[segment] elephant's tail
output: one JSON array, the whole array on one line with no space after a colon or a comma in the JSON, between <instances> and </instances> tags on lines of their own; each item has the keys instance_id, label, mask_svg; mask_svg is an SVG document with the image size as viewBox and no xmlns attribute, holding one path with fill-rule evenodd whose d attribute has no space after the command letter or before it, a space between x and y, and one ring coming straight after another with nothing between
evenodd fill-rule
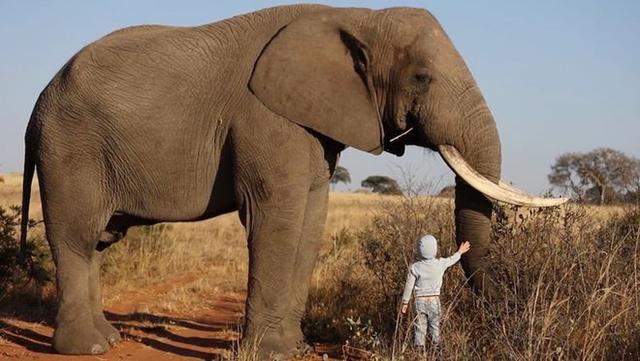
<instances>
[{"instance_id":1,"label":"elephant's tail","mask_svg":"<svg viewBox=\"0 0 640 361\"><path fill-rule=\"evenodd\" d=\"M35 170L35 163L31 154L29 147L25 147L24 168L23 177L22 196L21 219L21 231L20 240L21 256L23 261L27 261L27 233L29 222L29 207L31 195L32 182Z\"/></svg>"}]
</instances>

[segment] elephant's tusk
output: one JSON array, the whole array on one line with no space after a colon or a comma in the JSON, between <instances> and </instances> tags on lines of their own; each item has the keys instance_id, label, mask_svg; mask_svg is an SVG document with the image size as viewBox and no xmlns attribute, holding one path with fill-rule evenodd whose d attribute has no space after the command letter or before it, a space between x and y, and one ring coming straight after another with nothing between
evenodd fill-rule
<instances>
[{"instance_id":1,"label":"elephant's tusk","mask_svg":"<svg viewBox=\"0 0 640 361\"><path fill-rule=\"evenodd\" d=\"M439 152L445 161L453 171L472 187L486 196L495 200L516 205L534 207L541 207L558 206L568 201L568 198L545 198L533 196L515 188L503 182L499 184L495 184L472 168L463 158L456 148L450 145L440 145L438 148Z\"/></svg>"}]
</instances>

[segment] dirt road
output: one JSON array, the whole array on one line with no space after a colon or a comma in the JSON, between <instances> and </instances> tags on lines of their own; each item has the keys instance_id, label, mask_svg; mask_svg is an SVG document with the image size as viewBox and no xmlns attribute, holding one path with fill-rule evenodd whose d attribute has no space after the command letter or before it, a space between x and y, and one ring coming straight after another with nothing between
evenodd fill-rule
<instances>
[{"instance_id":1,"label":"dirt road","mask_svg":"<svg viewBox=\"0 0 640 361\"><path fill-rule=\"evenodd\" d=\"M115 346L106 355L92 356L64 356L55 354L50 345L53 329L50 324L30 322L13 318L0 318L0 360L62 360L67 361L94 360L125 360L148 361L179 360L227 360L238 346L238 328L241 322L244 305L244 293L228 293L211 295L211 307L207 310L188 310L172 312L168 314L156 312L139 312L145 302L157 299L159 295L169 292L176 285L198 279L194 274L187 274L144 289L137 290L119 297L117 302L106 306L106 316L122 333L124 341ZM320 355L311 355L304 360L321 360Z\"/></svg>"}]
</instances>

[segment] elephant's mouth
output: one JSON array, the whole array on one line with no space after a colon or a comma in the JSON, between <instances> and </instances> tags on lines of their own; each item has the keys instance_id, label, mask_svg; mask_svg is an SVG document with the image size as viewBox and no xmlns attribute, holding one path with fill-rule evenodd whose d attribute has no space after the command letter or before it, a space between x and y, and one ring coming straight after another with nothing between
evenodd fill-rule
<instances>
[{"instance_id":1,"label":"elephant's mouth","mask_svg":"<svg viewBox=\"0 0 640 361\"><path fill-rule=\"evenodd\" d=\"M469 185L489 198L499 201L515 205L533 207L548 207L561 205L569 200L566 198L543 198L534 196L512 187L506 183L501 181L497 184L489 180L474 169L464 160L462 156L454 146L448 145L438 145L438 152L450 168Z\"/></svg>"}]
</instances>

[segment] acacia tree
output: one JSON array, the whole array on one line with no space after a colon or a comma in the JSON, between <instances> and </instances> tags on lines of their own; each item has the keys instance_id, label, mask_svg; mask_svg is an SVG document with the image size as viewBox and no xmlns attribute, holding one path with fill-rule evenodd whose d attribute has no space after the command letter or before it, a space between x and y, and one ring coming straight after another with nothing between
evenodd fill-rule
<instances>
[{"instance_id":1,"label":"acacia tree","mask_svg":"<svg viewBox=\"0 0 640 361\"><path fill-rule=\"evenodd\" d=\"M395 195L401 195L403 194L396 180L392 178L385 176L370 176L361 182L361 186L365 188L369 188L375 193Z\"/></svg>"},{"instance_id":2,"label":"acacia tree","mask_svg":"<svg viewBox=\"0 0 640 361\"><path fill-rule=\"evenodd\" d=\"M334 185L338 183L342 183L346 184L351 182L351 178L349 173L347 169L343 167L339 166L337 166L332 177L330 181L331 184Z\"/></svg>"},{"instance_id":3,"label":"acacia tree","mask_svg":"<svg viewBox=\"0 0 640 361\"><path fill-rule=\"evenodd\" d=\"M551 168L551 172L548 177L551 184L572 193L577 200L582 202L603 204L618 201L624 201L637 191L640 184L640 161L621 152L610 148L600 148L584 153L566 153L557 158Z\"/></svg>"}]
</instances>

